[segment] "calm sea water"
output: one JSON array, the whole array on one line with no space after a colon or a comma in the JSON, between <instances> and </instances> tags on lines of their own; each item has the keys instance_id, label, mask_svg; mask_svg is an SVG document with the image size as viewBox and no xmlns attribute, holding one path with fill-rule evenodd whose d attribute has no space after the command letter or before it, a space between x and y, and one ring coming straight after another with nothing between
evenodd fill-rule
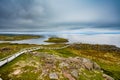
<instances>
[{"instance_id":1,"label":"calm sea water","mask_svg":"<svg viewBox=\"0 0 120 80\"><path fill-rule=\"evenodd\" d=\"M84 43L97 44L101 44L116 45L118 47L120 47L120 34L40 34L38 35L43 35L44 37L43 38L33 39L26 40L16 41L9 41L12 43L22 43L37 44L51 44L43 41L46 40L50 37L55 36L59 37L66 38L69 40L69 43ZM4 42L5 41L0 41L0 42Z\"/></svg>"}]
</instances>

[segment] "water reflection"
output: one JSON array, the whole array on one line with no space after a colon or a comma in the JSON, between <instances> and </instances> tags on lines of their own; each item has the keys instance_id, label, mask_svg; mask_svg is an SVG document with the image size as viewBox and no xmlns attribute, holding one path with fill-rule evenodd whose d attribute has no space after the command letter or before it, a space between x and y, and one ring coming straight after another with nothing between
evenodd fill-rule
<instances>
[{"instance_id":1,"label":"water reflection","mask_svg":"<svg viewBox=\"0 0 120 80\"><path fill-rule=\"evenodd\" d=\"M120 47L120 34L96 34L92 35L78 34L71 34L67 35L59 35L57 36L69 39L70 43L79 42L85 43L96 44L104 44L115 45Z\"/></svg>"}]
</instances>

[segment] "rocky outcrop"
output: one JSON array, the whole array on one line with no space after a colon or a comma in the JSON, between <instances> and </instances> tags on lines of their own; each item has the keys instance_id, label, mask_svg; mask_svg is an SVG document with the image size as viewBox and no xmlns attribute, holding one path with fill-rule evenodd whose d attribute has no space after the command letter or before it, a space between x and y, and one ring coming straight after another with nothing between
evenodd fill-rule
<instances>
[{"instance_id":1,"label":"rocky outcrop","mask_svg":"<svg viewBox=\"0 0 120 80\"><path fill-rule=\"evenodd\" d=\"M82 63L83 67L89 70L94 70L92 69L96 70L100 70L101 69L99 65L97 63L85 58L82 58Z\"/></svg>"},{"instance_id":2,"label":"rocky outcrop","mask_svg":"<svg viewBox=\"0 0 120 80\"><path fill-rule=\"evenodd\" d=\"M80 77L79 76L79 74L78 70L75 69L71 71L71 75L76 78Z\"/></svg>"},{"instance_id":3,"label":"rocky outcrop","mask_svg":"<svg viewBox=\"0 0 120 80\"><path fill-rule=\"evenodd\" d=\"M69 67L69 64L64 62L61 62L59 65L60 68L67 67Z\"/></svg>"},{"instance_id":4,"label":"rocky outcrop","mask_svg":"<svg viewBox=\"0 0 120 80\"><path fill-rule=\"evenodd\" d=\"M34 52L33 51L33 56L36 56L40 58L40 63L42 62L41 66L42 72L40 78L41 79L42 79L46 76L48 75L49 79L58 80L64 80L66 78L69 80L79 80L80 76L80 75L85 76L86 80L90 78L90 77L94 77L96 74L100 74L98 75L103 74L103 77L102 75L101 76L102 78L106 80L114 80L113 78L107 75L102 73L102 71L100 67L97 63L90 60L90 59L79 57L71 57L67 58L54 55L53 55L46 53L38 53L38 54ZM88 75L91 74L92 73L94 75ZM88 72L86 72L87 70ZM88 74L86 73L90 73Z\"/></svg>"}]
</instances>

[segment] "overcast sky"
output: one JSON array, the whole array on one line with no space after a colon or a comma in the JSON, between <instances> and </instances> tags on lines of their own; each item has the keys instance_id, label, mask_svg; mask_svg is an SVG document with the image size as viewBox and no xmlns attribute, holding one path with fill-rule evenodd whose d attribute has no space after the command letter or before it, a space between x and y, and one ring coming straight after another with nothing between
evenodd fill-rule
<instances>
[{"instance_id":1,"label":"overcast sky","mask_svg":"<svg viewBox=\"0 0 120 80\"><path fill-rule=\"evenodd\" d=\"M42 31L40 32L47 31L72 31L70 30L78 31L78 32L83 29L85 30L97 29L98 31L102 29L103 30L113 30L120 31L120 0L0 0L0 31Z\"/></svg>"}]
</instances>

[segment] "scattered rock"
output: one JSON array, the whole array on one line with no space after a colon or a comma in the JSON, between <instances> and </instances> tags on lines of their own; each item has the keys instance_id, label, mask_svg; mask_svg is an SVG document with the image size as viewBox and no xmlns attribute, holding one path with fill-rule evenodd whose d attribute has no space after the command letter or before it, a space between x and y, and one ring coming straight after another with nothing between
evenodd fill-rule
<instances>
[{"instance_id":1,"label":"scattered rock","mask_svg":"<svg viewBox=\"0 0 120 80\"><path fill-rule=\"evenodd\" d=\"M77 61L78 61L82 62L82 58L78 57L75 57L74 60Z\"/></svg>"},{"instance_id":2,"label":"scattered rock","mask_svg":"<svg viewBox=\"0 0 120 80\"><path fill-rule=\"evenodd\" d=\"M90 63L92 62L88 59L84 58L82 58L82 62L84 63L88 62Z\"/></svg>"},{"instance_id":3,"label":"scattered rock","mask_svg":"<svg viewBox=\"0 0 120 80\"><path fill-rule=\"evenodd\" d=\"M85 68L89 70L93 70L93 62L88 59L84 58L83 59L82 64L83 64Z\"/></svg>"},{"instance_id":4,"label":"scattered rock","mask_svg":"<svg viewBox=\"0 0 120 80\"><path fill-rule=\"evenodd\" d=\"M113 78L105 74L103 74L103 76L105 79L106 80L115 80Z\"/></svg>"},{"instance_id":5,"label":"scattered rock","mask_svg":"<svg viewBox=\"0 0 120 80\"><path fill-rule=\"evenodd\" d=\"M58 79L58 77L57 73L53 72L55 73L50 73L49 76L50 79L56 79L54 80Z\"/></svg>"},{"instance_id":6,"label":"scattered rock","mask_svg":"<svg viewBox=\"0 0 120 80\"><path fill-rule=\"evenodd\" d=\"M42 74L40 75L40 79L44 79L42 78L47 75L49 70L50 69L45 69L47 70L42 70Z\"/></svg>"},{"instance_id":7,"label":"scattered rock","mask_svg":"<svg viewBox=\"0 0 120 80\"><path fill-rule=\"evenodd\" d=\"M75 80L75 78L71 76L72 75L66 72L63 72L64 77L69 79L70 80Z\"/></svg>"},{"instance_id":8,"label":"scattered rock","mask_svg":"<svg viewBox=\"0 0 120 80\"><path fill-rule=\"evenodd\" d=\"M78 78L79 75L78 70L72 70L71 73L73 77Z\"/></svg>"},{"instance_id":9,"label":"scattered rock","mask_svg":"<svg viewBox=\"0 0 120 80\"><path fill-rule=\"evenodd\" d=\"M80 72L79 69L85 69L86 69L90 71L93 70L95 70L99 72L102 71L100 67L97 63L90 60L90 59L79 57L71 57L67 58L61 57L57 57L57 56L45 53L39 53L38 57L39 57L41 62L43 63L41 69L43 70L41 75L40 79L43 79L45 75L46 76L47 76L51 79L56 79L54 80L59 79L61 78L59 77L62 76L68 79L69 80L75 80L79 78L79 74L82 73L82 70ZM105 74L102 76L107 80L114 80L113 78ZM55 72L57 70L58 71L62 71L61 74L61 75L58 73ZM83 74L86 76L87 76L87 74ZM45 70L49 69L48 70L48 71ZM35 54L37 53L32 53ZM54 69L55 71L53 71ZM53 72L51 72L52 70ZM15 74L17 74L16 72ZM59 76L57 75L59 74Z\"/></svg>"},{"instance_id":10,"label":"scattered rock","mask_svg":"<svg viewBox=\"0 0 120 80\"><path fill-rule=\"evenodd\" d=\"M60 68L67 67L70 65L64 62L63 62L59 64Z\"/></svg>"}]
</instances>

